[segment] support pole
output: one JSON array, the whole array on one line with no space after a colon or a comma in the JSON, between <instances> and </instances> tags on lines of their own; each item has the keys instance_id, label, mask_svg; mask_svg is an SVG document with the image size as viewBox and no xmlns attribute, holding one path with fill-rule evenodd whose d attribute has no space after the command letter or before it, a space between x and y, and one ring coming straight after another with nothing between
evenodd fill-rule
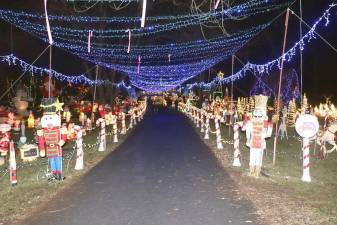
<instances>
[{"instance_id":1,"label":"support pole","mask_svg":"<svg viewBox=\"0 0 337 225\"><path fill-rule=\"evenodd\" d=\"M300 89L301 101L301 105L303 105L303 53L304 52L300 51L300 85L301 85ZM302 0L299 1L300 7L300 15L302 21L303 15L302 4ZM302 40L303 34L302 22L300 20L300 40Z\"/></svg>"},{"instance_id":2,"label":"support pole","mask_svg":"<svg viewBox=\"0 0 337 225\"><path fill-rule=\"evenodd\" d=\"M50 52L49 57L49 73L48 88L48 96L50 99L51 95L51 78L52 62L52 45L50 45L49 54Z\"/></svg>"},{"instance_id":3,"label":"support pole","mask_svg":"<svg viewBox=\"0 0 337 225\"><path fill-rule=\"evenodd\" d=\"M275 165L276 161L276 151L277 141L278 133L277 135L278 125L278 120L280 105L280 101L281 89L283 73L284 59L285 50L286 46L288 29L290 9L288 7L286 14L285 25L285 29L283 47L281 60L280 71L279 82L277 100L277 105L276 110L277 118L276 127L276 131L274 139L273 161L273 165Z\"/></svg>"},{"instance_id":4,"label":"support pole","mask_svg":"<svg viewBox=\"0 0 337 225\"><path fill-rule=\"evenodd\" d=\"M233 101L234 97L233 95L234 83L234 78L233 80L234 69L235 57L236 56L232 55L232 72L231 87L231 95L230 110L234 112L233 109ZM233 120L233 115L230 115L230 119L229 124L232 125L231 124ZM229 131L228 129L229 137L231 137L231 127L230 125L229 127Z\"/></svg>"},{"instance_id":5,"label":"support pole","mask_svg":"<svg viewBox=\"0 0 337 225\"><path fill-rule=\"evenodd\" d=\"M94 107L94 106L96 99L97 85L97 81L98 77L99 69L98 65L96 65L96 72L95 83L93 97L92 107ZM92 110L91 117L92 122L94 122L94 110Z\"/></svg>"}]
</instances>

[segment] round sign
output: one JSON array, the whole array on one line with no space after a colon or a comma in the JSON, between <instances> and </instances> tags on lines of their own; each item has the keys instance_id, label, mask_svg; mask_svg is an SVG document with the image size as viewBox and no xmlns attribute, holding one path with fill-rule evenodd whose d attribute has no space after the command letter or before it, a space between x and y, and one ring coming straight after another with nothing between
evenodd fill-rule
<instances>
[{"instance_id":1,"label":"round sign","mask_svg":"<svg viewBox=\"0 0 337 225\"><path fill-rule=\"evenodd\" d=\"M0 124L0 131L3 132L7 132L11 130L11 126L9 124L3 123L4 124Z\"/></svg>"},{"instance_id":2,"label":"round sign","mask_svg":"<svg viewBox=\"0 0 337 225\"><path fill-rule=\"evenodd\" d=\"M316 117L312 115L302 115L297 119L295 127L297 132L301 137L306 138L310 138L314 136L315 136L319 129L319 125L317 117Z\"/></svg>"}]
</instances>

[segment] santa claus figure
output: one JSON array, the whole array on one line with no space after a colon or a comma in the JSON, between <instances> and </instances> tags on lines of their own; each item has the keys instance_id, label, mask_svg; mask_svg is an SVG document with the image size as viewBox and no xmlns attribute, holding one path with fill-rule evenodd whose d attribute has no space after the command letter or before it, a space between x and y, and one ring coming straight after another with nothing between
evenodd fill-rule
<instances>
[{"instance_id":1,"label":"santa claus figure","mask_svg":"<svg viewBox=\"0 0 337 225\"><path fill-rule=\"evenodd\" d=\"M60 116L53 112L53 109L45 108L44 114L41 119L41 123L43 131L43 136L38 141L43 143L39 143L40 150L41 148L45 148L46 155L48 158L49 165L53 175L55 179L59 180L63 180L62 171L62 147L67 139L67 129L61 128L61 120ZM50 102L53 100L48 99L48 102L51 106Z\"/></svg>"},{"instance_id":2,"label":"santa claus figure","mask_svg":"<svg viewBox=\"0 0 337 225\"><path fill-rule=\"evenodd\" d=\"M258 96L254 96L255 100L255 108L251 120L247 121L246 127L247 143L248 147L250 147L250 164L249 162L250 170L250 175L258 178L261 170L263 158L264 150L266 148L266 144L265 139L271 136L272 124L268 120L267 114L266 109L267 111L267 105L268 97L260 95Z\"/></svg>"},{"instance_id":3,"label":"santa claus figure","mask_svg":"<svg viewBox=\"0 0 337 225\"><path fill-rule=\"evenodd\" d=\"M10 139L10 135L9 131L11 130L11 126L8 124L0 124L1 139L0 140L0 152L1 156L6 156L8 152L9 148Z\"/></svg>"},{"instance_id":4,"label":"santa claus figure","mask_svg":"<svg viewBox=\"0 0 337 225\"><path fill-rule=\"evenodd\" d=\"M98 109L100 117L101 118L105 118L105 110L103 105L99 105Z\"/></svg>"}]
</instances>

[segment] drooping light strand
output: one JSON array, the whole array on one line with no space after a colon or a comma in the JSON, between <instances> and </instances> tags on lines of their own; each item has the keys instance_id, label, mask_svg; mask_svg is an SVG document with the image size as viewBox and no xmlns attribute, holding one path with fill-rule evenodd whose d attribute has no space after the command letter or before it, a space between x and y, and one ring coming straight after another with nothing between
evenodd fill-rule
<instances>
[{"instance_id":1,"label":"drooping light strand","mask_svg":"<svg viewBox=\"0 0 337 225\"><path fill-rule=\"evenodd\" d=\"M91 51L91 39L93 36L93 31L90 30L88 33L88 51L89 55Z\"/></svg>"},{"instance_id":2,"label":"drooping light strand","mask_svg":"<svg viewBox=\"0 0 337 225\"><path fill-rule=\"evenodd\" d=\"M45 17L46 21L46 25L48 36L50 46L51 45L53 44L53 40L50 27L48 15L47 10L47 0L44 0Z\"/></svg>"},{"instance_id":3,"label":"drooping light strand","mask_svg":"<svg viewBox=\"0 0 337 225\"><path fill-rule=\"evenodd\" d=\"M214 7L215 11L217 9L219 5L221 0L217 0Z\"/></svg>"},{"instance_id":4,"label":"drooping light strand","mask_svg":"<svg viewBox=\"0 0 337 225\"><path fill-rule=\"evenodd\" d=\"M142 36L146 36L160 32L180 29L185 27L198 25L219 19L229 20L234 22L233 17L242 17L246 18L262 14L271 13L271 11L282 9L288 6L291 1L283 2L279 0L274 0L271 2L267 2L259 0L251 0L251 1L238 5L232 7L223 11L211 12L203 14L187 15L185 19L175 19L175 21L166 23L162 23L160 19L152 18L151 26L145 28L135 28L131 29L133 36L137 37ZM72 36L72 38L83 38L87 33L87 29L81 29L69 28L69 25L65 22L74 22L79 23L82 27L99 25L99 23L108 21L108 29L98 29L96 31L100 39L123 38L127 38L129 34L125 34L125 28L117 29L111 29L112 25L111 23L121 20L122 26L127 27L135 26L133 21L139 21L140 17L126 17L125 19L117 17L108 18L68 16L56 16L48 15L49 20L51 19L57 22L63 22L58 25L53 26L53 32L59 36L62 35ZM26 26L37 27L37 25L41 25L39 21L41 14L20 13L7 10L0 10L0 18L16 24L21 24L21 26ZM149 20L150 16L145 19Z\"/></svg>"},{"instance_id":5,"label":"drooping light strand","mask_svg":"<svg viewBox=\"0 0 337 225\"><path fill-rule=\"evenodd\" d=\"M147 0L143 0L142 11L141 23L141 27L144 28L145 26L146 9L147 7Z\"/></svg>"},{"instance_id":6,"label":"drooping light strand","mask_svg":"<svg viewBox=\"0 0 337 225\"><path fill-rule=\"evenodd\" d=\"M140 71L141 57L142 56L138 56L138 63L137 72L139 75Z\"/></svg>"},{"instance_id":7,"label":"drooping light strand","mask_svg":"<svg viewBox=\"0 0 337 225\"><path fill-rule=\"evenodd\" d=\"M107 80L92 80L86 77L85 74L77 75L65 75L54 70L49 70L49 68L44 68L32 65L18 58L12 54L10 55L0 56L0 62L2 63L6 63L10 66L17 66L23 71L29 71L34 75L44 76L49 75L54 78L62 82L65 82L73 84L82 84L86 85L93 86L96 84L97 86L110 85L118 87L118 88L123 87L127 89L131 88L132 87L126 85L124 81L122 81L118 83L112 83L111 81Z\"/></svg>"},{"instance_id":8,"label":"drooping light strand","mask_svg":"<svg viewBox=\"0 0 337 225\"><path fill-rule=\"evenodd\" d=\"M132 30L128 29L125 31L128 32L129 36L128 42L128 46L127 53L130 53L131 49L131 31Z\"/></svg>"}]
</instances>

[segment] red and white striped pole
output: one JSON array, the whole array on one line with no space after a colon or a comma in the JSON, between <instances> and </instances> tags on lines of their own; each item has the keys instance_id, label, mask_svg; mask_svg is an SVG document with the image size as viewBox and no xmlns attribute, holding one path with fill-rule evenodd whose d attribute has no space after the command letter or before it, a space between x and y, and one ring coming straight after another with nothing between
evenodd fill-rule
<instances>
[{"instance_id":1,"label":"red and white striped pole","mask_svg":"<svg viewBox=\"0 0 337 225\"><path fill-rule=\"evenodd\" d=\"M200 132L203 133L204 133L204 125L205 127L204 118L204 113L205 111L204 110L200 110L200 124L201 128Z\"/></svg>"},{"instance_id":2,"label":"red and white striped pole","mask_svg":"<svg viewBox=\"0 0 337 225\"><path fill-rule=\"evenodd\" d=\"M136 125L137 124L136 115L136 109L134 108L132 112L132 114L133 124Z\"/></svg>"},{"instance_id":3,"label":"red and white striped pole","mask_svg":"<svg viewBox=\"0 0 337 225\"><path fill-rule=\"evenodd\" d=\"M205 113L206 117L205 132L205 134L204 139L208 140L209 138L209 132L210 124L209 123L210 117L209 113L205 112L207 113Z\"/></svg>"},{"instance_id":4,"label":"red and white striped pole","mask_svg":"<svg viewBox=\"0 0 337 225\"><path fill-rule=\"evenodd\" d=\"M113 129L113 141L114 143L118 143L118 135L117 137L118 130L117 123L117 119L116 115L113 115L113 121L112 119Z\"/></svg>"},{"instance_id":5,"label":"red and white striped pole","mask_svg":"<svg viewBox=\"0 0 337 225\"><path fill-rule=\"evenodd\" d=\"M17 185L17 180L16 163L15 152L14 143L12 139L10 142L10 152L9 163L10 179L11 185L13 186Z\"/></svg>"},{"instance_id":6,"label":"red and white striped pole","mask_svg":"<svg viewBox=\"0 0 337 225\"><path fill-rule=\"evenodd\" d=\"M84 165L84 159L83 142L83 133L81 127L77 125L74 126L76 127L74 127L77 133L76 136L76 159L75 170L82 170Z\"/></svg>"},{"instance_id":7,"label":"red and white striped pole","mask_svg":"<svg viewBox=\"0 0 337 225\"><path fill-rule=\"evenodd\" d=\"M106 137L105 120L103 118L99 118L96 122L96 125L100 125L101 126L100 137L99 136L100 140L98 151L105 151L106 149Z\"/></svg>"},{"instance_id":8,"label":"red and white striped pole","mask_svg":"<svg viewBox=\"0 0 337 225\"><path fill-rule=\"evenodd\" d=\"M123 112L121 112L121 126L122 126L121 130L121 134L126 134L126 128L125 113Z\"/></svg>"},{"instance_id":9,"label":"red and white striped pole","mask_svg":"<svg viewBox=\"0 0 337 225\"><path fill-rule=\"evenodd\" d=\"M223 147L221 135L220 122L219 123L220 119L221 116L220 115L216 115L214 121L215 122L216 136L217 148L219 149L223 149Z\"/></svg>"},{"instance_id":10,"label":"red and white striped pole","mask_svg":"<svg viewBox=\"0 0 337 225\"><path fill-rule=\"evenodd\" d=\"M305 182L311 182L310 171L310 151L309 138L303 138L303 175L301 180Z\"/></svg>"},{"instance_id":11,"label":"red and white striped pole","mask_svg":"<svg viewBox=\"0 0 337 225\"><path fill-rule=\"evenodd\" d=\"M199 126L200 118L200 113L199 109L196 109L196 126L197 128L201 127Z\"/></svg>"},{"instance_id":12,"label":"red and white striped pole","mask_svg":"<svg viewBox=\"0 0 337 225\"><path fill-rule=\"evenodd\" d=\"M240 126L241 128L243 124L241 121L241 125L238 121L237 123L235 123L233 128L234 130L234 157L233 166L237 167L241 167L240 156L241 152L240 154L239 141L239 134Z\"/></svg>"},{"instance_id":13,"label":"red and white striped pole","mask_svg":"<svg viewBox=\"0 0 337 225\"><path fill-rule=\"evenodd\" d=\"M130 109L128 113L130 117L130 121L129 128L127 129L132 129L133 127L133 109Z\"/></svg>"}]
</instances>

